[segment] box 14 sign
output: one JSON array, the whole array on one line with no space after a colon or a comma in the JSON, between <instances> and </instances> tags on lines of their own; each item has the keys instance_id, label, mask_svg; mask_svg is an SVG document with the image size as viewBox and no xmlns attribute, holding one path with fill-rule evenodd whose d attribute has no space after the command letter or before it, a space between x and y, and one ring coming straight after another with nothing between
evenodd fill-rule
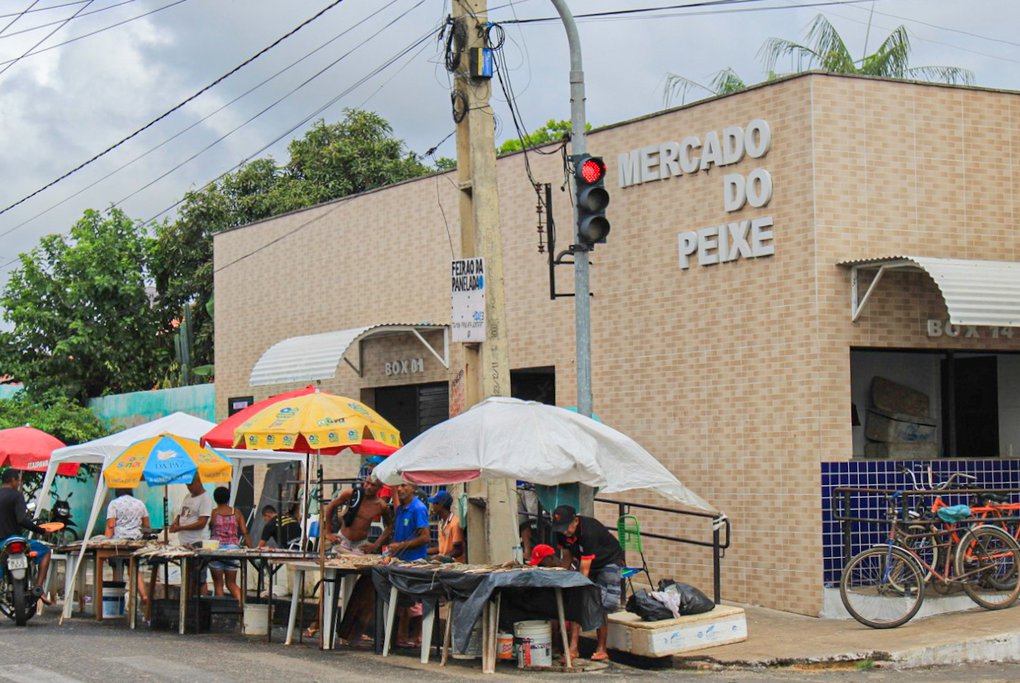
<instances>
[{"instance_id":1,"label":"box 14 sign","mask_svg":"<svg viewBox=\"0 0 1020 683\"><path fill-rule=\"evenodd\" d=\"M485 316L485 290L484 259L480 257L452 260L451 276L452 314L453 342L482 342L486 340Z\"/></svg>"}]
</instances>

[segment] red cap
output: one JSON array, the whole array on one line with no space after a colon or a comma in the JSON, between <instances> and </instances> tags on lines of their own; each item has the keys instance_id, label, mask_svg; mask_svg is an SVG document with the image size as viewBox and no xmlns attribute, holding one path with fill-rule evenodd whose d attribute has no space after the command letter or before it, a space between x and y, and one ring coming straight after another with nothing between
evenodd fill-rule
<instances>
[{"instance_id":1,"label":"red cap","mask_svg":"<svg viewBox=\"0 0 1020 683\"><path fill-rule=\"evenodd\" d=\"M532 566L536 566L544 559L555 554L555 550L550 545L544 544L537 544L532 550L531 558L528 564Z\"/></svg>"}]
</instances>

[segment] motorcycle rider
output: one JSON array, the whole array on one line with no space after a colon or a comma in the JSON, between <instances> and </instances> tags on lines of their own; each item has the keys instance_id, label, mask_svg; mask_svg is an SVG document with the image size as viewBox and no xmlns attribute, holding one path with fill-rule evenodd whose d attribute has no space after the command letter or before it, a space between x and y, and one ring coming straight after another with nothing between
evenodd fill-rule
<instances>
[{"instance_id":1,"label":"motorcycle rider","mask_svg":"<svg viewBox=\"0 0 1020 683\"><path fill-rule=\"evenodd\" d=\"M12 536L21 536L23 529L40 534L48 533L45 529L34 523L27 511L26 501L21 491L21 472L13 468L9 468L0 475L0 543ZM33 560L37 565L36 580L32 595L48 605L54 604L45 594L44 588L50 561L50 551L47 545L35 540L29 540L30 549L34 554Z\"/></svg>"}]
</instances>

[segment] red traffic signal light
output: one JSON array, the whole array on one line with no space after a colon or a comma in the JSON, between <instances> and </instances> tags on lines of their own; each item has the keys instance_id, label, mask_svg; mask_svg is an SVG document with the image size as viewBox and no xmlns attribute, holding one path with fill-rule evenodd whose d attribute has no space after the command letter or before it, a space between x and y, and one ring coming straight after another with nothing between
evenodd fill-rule
<instances>
[{"instance_id":1,"label":"red traffic signal light","mask_svg":"<svg viewBox=\"0 0 1020 683\"><path fill-rule=\"evenodd\" d=\"M601 158L589 157L582 160L577 167L577 172L578 178L588 184L593 184L604 180L606 172L606 166Z\"/></svg>"},{"instance_id":2,"label":"red traffic signal light","mask_svg":"<svg viewBox=\"0 0 1020 683\"><path fill-rule=\"evenodd\" d=\"M577 236L579 244L591 250L598 243L605 243L610 230L610 224L605 214L609 201L609 195L604 186L606 166L602 158L584 155L575 158L575 203L577 210Z\"/></svg>"}]
</instances>

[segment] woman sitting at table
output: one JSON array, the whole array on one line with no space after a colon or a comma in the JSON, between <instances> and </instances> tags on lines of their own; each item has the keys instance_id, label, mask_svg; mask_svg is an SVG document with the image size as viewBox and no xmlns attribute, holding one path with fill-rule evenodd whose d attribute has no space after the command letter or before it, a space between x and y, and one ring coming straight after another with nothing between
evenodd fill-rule
<instances>
[{"instance_id":1,"label":"woman sitting at table","mask_svg":"<svg viewBox=\"0 0 1020 683\"><path fill-rule=\"evenodd\" d=\"M253 547L244 519L239 511L229 505L229 490L225 487L218 487L213 494L214 501L217 505L212 511L209 522L211 540L219 541L219 549L239 549L242 535L247 547ZM237 583L237 577L239 565L238 560L214 560L209 563L214 585L214 595L224 596L224 581L226 588L234 598L240 601L241 590Z\"/></svg>"}]
</instances>

